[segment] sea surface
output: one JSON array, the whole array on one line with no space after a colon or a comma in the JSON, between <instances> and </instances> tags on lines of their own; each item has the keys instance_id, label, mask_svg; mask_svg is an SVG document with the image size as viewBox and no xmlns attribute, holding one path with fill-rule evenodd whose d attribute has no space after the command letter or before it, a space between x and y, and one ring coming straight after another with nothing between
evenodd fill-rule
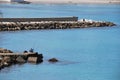
<instances>
[{"instance_id":1,"label":"sea surface","mask_svg":"<svg viewBox=\"0 0 120 80\"><path fill-rule=\"evenodd\" d=\"M71 4L64 5L66 4L59 5L39 4L0 4L0 9L1 17L24 17L22 18L31 17L53 17L74 16L78 16L80 20L81 19L83 18L104 21L109 21L113 22L117 24L117 26L111 27L91 28L71 29L67 29L59 30L61 29L51 30L42 30L20 31L10 31L0 32L0 47L6 48L11 50L15 52L22 52L25 50L29 50L30 48L34 48L34 50L44 55L44 62L40 64L34 65L36 64L30 64L28 63L20 65L14 65L10 67L5 68L0 71L0 80L120 80L120 5L114 4L81 4L77 5ZM54 57L56 58L60 61L57 63L49 63L47 60Z\"/></svg>"}]
</instances>

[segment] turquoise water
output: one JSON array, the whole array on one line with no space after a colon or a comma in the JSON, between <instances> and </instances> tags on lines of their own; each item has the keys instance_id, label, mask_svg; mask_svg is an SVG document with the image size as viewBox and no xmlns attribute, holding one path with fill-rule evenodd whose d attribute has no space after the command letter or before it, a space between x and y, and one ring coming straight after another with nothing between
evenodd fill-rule
<instances>
[{"instance_id":1,"label":"turquoise water","mask_svg":"<svg viewBox=\"0 0 120 80\"><path fill-rule=\"evenodd\" d=\"M15 65L8 68L6 68L0 71L0 80L17 80L15 79L24 80L120 80L120 26L120 5L108 5L104 4L98 5L48 5L42 5L31 4L27 5L9 4L0 4L0 10L3 14L3 17L43 17L64 16L77 16L80 18L84 18L97 20L110 21L114 22L118 25L113 27L95 28L86 28L78 29L56 30L38 30L26 31L4 32L0 32L0 47L7 48L12 50L15 52L19 52L33 48L40 53L43 53L44 57L44 62L40 64L37 65L31 64ZM60 62L52 64L46 61L48 60L48 59L53 57L57 57L60 61Z\"/></svg>"}]
</instances>

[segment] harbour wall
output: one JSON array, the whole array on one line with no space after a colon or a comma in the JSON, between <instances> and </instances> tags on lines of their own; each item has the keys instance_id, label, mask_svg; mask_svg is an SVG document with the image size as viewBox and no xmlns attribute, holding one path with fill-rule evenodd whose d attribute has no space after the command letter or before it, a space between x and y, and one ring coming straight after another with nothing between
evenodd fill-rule
<instances>
[{"instance_id":1,"label":"harbour wall","mask_svg":"<svg viewBox=\"0 0 120 80\"><path fill-rule=\"evenodd\" d=\"M34 22L47 21L78 21L78 17L55 17L57 18L54 17L52 18L0 18L0 22Z\"/></svg>"}]
</instances>

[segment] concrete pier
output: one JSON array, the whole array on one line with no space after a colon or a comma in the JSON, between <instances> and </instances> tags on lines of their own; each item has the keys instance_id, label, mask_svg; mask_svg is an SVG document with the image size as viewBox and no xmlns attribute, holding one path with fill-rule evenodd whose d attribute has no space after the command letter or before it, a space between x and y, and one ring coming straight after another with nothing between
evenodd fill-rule
<instances>
[{"instance_id":1,"label":"concrete pier","mask_svg":"<svg viewBox=\"0 0 120 80\"><path fill-rule=\"evenodd\" d=\"M0 22L34 22L47 21L78 21L78 17L53 17L51 18L0 18Z\"/></svg>"},{"instance_id":2,"label":"concrete pier","mask_svg":"<svg viewBox=\"0 0 120 80\"><path fill-rule=\"evenodd\" d=\"M0 53L0 56L23 56L34 55L36 53Z\"/></svg>"},{"instance_id":3,"label":"concrete pier","mask_svg":"<svg viewBox=\"0 0 120 80\"><path fill-rule=\"evenodd\" d=\"M0 52L3 52L1 53L0 54L0 70L5 67L12 66L10 65L17 64L26 63L26 62L30 63L34 63L34 64L43 62L43 55L41 54L36 53L38 52L32 52L18 53L14 53L10 50L5 49L1 48L0 47Z\"/></svg>"}]
</instances>

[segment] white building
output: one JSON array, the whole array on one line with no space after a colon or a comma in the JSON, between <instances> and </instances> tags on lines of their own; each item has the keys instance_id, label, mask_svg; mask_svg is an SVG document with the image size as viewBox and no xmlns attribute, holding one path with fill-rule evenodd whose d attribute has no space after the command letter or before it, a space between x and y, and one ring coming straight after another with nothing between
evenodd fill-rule
<instances>
[{"instance_id":1,"label":"white building","mask_svg":"<svg viewBox=\"0 0 120 80\"><path fill-rule=\"evenodd\" d=\"M5 2L21 2L25 0L0 0L0 1Z\"/></svg>"}]
</instances>

